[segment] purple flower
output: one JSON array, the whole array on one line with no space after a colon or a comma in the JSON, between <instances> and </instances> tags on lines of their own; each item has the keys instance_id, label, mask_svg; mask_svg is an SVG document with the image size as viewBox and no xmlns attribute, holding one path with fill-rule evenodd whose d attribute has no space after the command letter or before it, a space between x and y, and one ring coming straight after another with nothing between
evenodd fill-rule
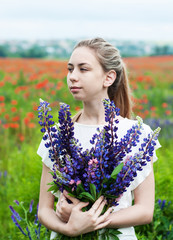
<instances>
[{"instance_id":1,"label":"purple flower","mask_svg":"<svg viewBox=\"0 0 173 240\"><path fill-rule=\"evenodd\" d=\"M14 200L14 201L18 206L20 204L18 200Z\"/></svg>"},{"instance_id":2,"label":"purple flower","mask_svg":"<svg viewBox=\"0 0 173 240\"><path fill-rule=\"evenodd\" d=\"M28 234L29 239L32 240L30 232L28 227L27 225L26 230Z\"/></svg>"},{"instance_id":3,"label":"purple flower","mask_svg":"<svg viewBox=\"0 0 173 240\"><path fill-rule=\"evenodd\" d=\"M160 200L159 198L158 203L160 207L162 211L163 210L166 204L166 200Z\"/></svg>"},{"instance_id":4,"label":"purple flower","mask_svg":"<svg viewBox=\"0 0 173 240\"><path fill-rule=\"evenodd\" d=\"M28 236L26 234L21 227L17 221L14 215L11 216L12 220L22 233L23 235Z\"/></svg>"},{"instance_id":5,"label":"purple flower","mask_svg":"<svg viewBox=\"0 0 173 240\"><path fill-rule=\"evenodd\" d=\"M132 126L127 132L122 139L119 140L117 134L119 123L117 117L120 111L115 106L113 102L107 99L106 98L103 102L105 109L105 118L106 124L102 130L98 129L96 135L95 133L90 141L92 145L91 149L83 150L79 142L79 140L74 137L74 126L71 117L70 109L69 105L61 104L59 112L59 124L57 128L53 125L54 123L50 114L47 113L50 112L49 103L45 102L41 102L39 109L40 124L43 130L41 131L46 131L43 137L45 145L49 152L49 157L53 163L53 177L54 183L60 191L67 190L80 199L85 200L81 197L85 196L92 199L91 194L97 195L102 194L109 200L109 204L117 205L119 197L125 192L137 175L137 172L142 170L142 169L150 160L153 153L157 138L159 133L159 128L142 140L140 136L143 130L143 123L141 118L137 117L137 123ZM138 153L131 155L132 148L137 146L141 142ZM94 191L90 186L91 182L95 186Z\"/></svg>"},{"instance_id":6,"label":"purple flower","mask_svg":"<svg viewBox=\"0 0 173 240\"><path fill-rule=\"evenodd\" d=\"M21 221L21 219L20 215L16 212L12 206L9 206L10 209L12 213L17 219L17 220Z\"/></svg>"},{"instance_id":7,"label":"purple flower","mask_svg":"<svg viewBox=\"0 0 173 240\"><path fill-rule=\"evenodd\" d=\"M37 224L38 220L38 209L39 205L37 203L37 211L35 215L35 219L34 224Z\"/></svg>"},{"instance_id":8,"label":"purple flower","mask_svg":"<svg viewBox=\"0 0 173 240\"><path fill-rule=\"evenodd\" d=\"M31 200L29 208L29 212L31 213L33 209L33 206L34 200Z\"/></svg>"}]
</instances>

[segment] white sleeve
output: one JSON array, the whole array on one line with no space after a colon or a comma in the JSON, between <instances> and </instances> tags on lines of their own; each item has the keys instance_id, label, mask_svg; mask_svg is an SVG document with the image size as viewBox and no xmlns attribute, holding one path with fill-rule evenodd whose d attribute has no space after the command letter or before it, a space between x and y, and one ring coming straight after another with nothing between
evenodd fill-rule
<instances>
[{"instance_id":1,"label":"white sleeve","mask_svg":"<svg viewBox=\"0 0 173 240\"><path fill-rule=\"evenodd\" d=\"M45 141L42 139L38 149L37 152L38 155L42 158L42 162L49 168L52 170L53 166L53 163L49 157L48 147L47 149L45 146L46 141Z\"/></svg>"},{"instance_id":2,"label":"white sleeve","mask_svg":"<svg viewBox=\"0 0 173 240\"><path fill-rule=\"evenodd\" d=\"M53 167L53 163L49 157L48 147L47 149L45 146L46 141L45 141L42 139L38 149L37 152L38 155L42 158L42 162L49 168L53 171L52 169ZM58 191L55 193L54 194L52 190L51 193L58 198L60 197L60 191Z\"/></svg>"},{"instance_id":3,"label":"white sleeve","mask_svg":"<svg viewBox=\"0 0 173 240\"><path fill-rule=\"evenodd\" d=\"M151 162L148 162L146 166L143 166L143 167L142 171L137 171L137 175L134 180L131 184L131 191L132 191L142 183L150 173L152 168L151 167ZM148 125L144 124L143 125L144 128L142 132L141 139L142 139L149 136L147 135L152 132L151 128ZM156 140L156 144L154 148L153 158L153 162L157 161L157 159L158 159L156 154L156 150L161 147L161 146L158 140Z\"/></svg>"}]
</instances>

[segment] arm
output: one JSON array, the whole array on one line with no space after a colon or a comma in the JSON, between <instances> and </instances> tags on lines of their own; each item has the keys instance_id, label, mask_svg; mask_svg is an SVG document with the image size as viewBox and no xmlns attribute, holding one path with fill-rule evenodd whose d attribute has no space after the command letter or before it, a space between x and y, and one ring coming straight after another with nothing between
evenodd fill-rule
<instances>
[{"instance_id":1,"label":"arm","mask_svg":"<svg viewBox=\"0 0 173 240\"><path fill-rule=\"evenodd\" d=\"M42 177L41 175L40 191L39 202L38 217L40 222L49 229L54 231L56 232L60 232L64 234L65 234L65 223L64 223L57 217L55 212L54 209L54 197L51 192L48 192L49 187L47 184L53 181L52 175L48 172L50 172L50 170L43 162Z\"/></svg>"},{"instance_id":2,"label":"arm","mask_svg":"<svg viewBox=\"0 0 173 240\"><path fill-rule=\"evenodd\" d=\"M52 175L49 173L50 169L43 163L43 168L40 187L39 205L38 214L39 221L45 226L49 229L63 234L71 237L76 236L102 228L106 227L110 222L112 220L106 220L112 209L108 209L104 215L100 216L101 213L106 203L102 197L101 197L94 203L92 208L88 211L84 212L81 210L89 204L85 202L79 202L73 208L70 216L67 223L64 222L59 219L54 210L54 197L51 192L47 192L48 188L48 183L52 182Z\"/></svg>"},{"instance_id":3,"label":"arm","mask_svg":"<svg viewBox=\"0 0 173 240\"><path fill-rule=\"evenodd\" d=\"M155 190L154 178L153 167L152 170L148 177L134 190L134 205L125 209L123 209L117 212L114 212L107 218L112 220L108 227L111 228L117 228L133 226L147 224L151 222L153 217L154 208L155 196L154 198L155 192L154 188Z\"/></svg>"}]
</instances>

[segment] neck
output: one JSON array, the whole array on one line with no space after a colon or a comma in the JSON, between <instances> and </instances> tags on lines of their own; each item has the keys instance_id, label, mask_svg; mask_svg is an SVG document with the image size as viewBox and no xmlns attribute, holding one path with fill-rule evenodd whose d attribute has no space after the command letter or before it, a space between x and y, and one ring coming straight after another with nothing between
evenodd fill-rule
<instances>
[{"instance_id":1,"label":"neck","mask_svg":"<svg viewBox=\"0 0 173 240\"><path fill-rule=\"evenodd\" d=\"M80 123L86 124L93 125L105 124L105 112L103 104L104 103L100 100L101 101L89 102L83 102L83 110L81 115L78 120L79 124Z\"/></svg>"}]
</instances>

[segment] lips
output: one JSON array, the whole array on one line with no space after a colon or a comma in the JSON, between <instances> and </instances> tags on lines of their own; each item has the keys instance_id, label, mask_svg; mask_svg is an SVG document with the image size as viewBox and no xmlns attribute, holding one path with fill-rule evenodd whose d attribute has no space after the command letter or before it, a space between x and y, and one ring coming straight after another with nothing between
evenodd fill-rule
<instances>
[{"instance_id":1,"label":"lips","mask_svg":"<svg viewBox=\"0 0 173 240\"><path fill-rule=\"evenodd\" d=\"M79 92L81 88L82 87L72 86L74 87L70 87L70 91L74 93L77 92Z\"/></svg>"},{"instance_id":2,"label":"lips","mask_svg":"<svg viewBox=\"0 0 173 240\"><path fill-rule=\"evenodd\" d=\"M82 88L80 87L74 86L69 88L72 90L76 90L75 89L77 90Z\"/></svg>"}]
</instances>

